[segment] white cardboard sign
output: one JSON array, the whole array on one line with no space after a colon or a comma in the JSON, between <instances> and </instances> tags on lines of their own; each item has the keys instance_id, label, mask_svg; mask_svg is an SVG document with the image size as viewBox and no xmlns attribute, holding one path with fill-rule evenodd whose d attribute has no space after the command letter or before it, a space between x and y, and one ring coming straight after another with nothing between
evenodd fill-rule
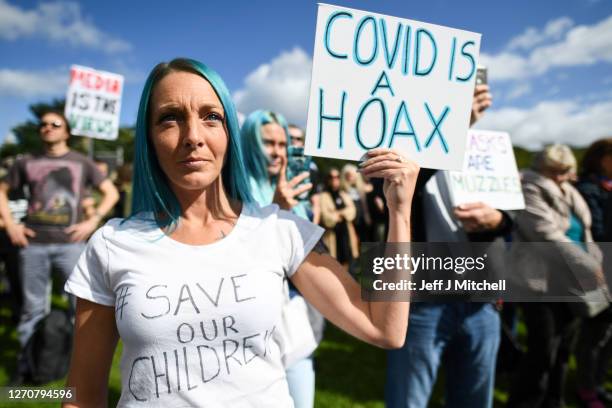
<instances>
[{"instance_id":1,"label":"white cardboard sign","mask_svg":"<svg viewBox=\"0 0 612 408\"><path fill-rule=\"evenodd\" d=\"M70 73L70 81L67 93L65 109L65 115L70 122L73 134L108 140L115 140L118 136L123 80L123 76L82 66L72 65Z\"/></svg>"},{"instance_id":2,"label":"white cardboard sign","mask_svg":"<svg viewBox=\"0 0 612 408\"><path fill-rule=\"evenodd\" d=\"M390 147L398 149L423 167L458 170L462 168L466 136L468 128L480 45L480 34L421 22L319 3L317 20L305 147L305 153L314 156L359 160L367 150L377 147Z\"/></svg>"},{"instance_id":3,"label":"white cardboard sign","mask_svg":"<svg viewBox=\"0 0 612 408\"><path fill-rule=\"evenodd\" d=\"M458 205L471 202L483 202L494 208L502 210L516 210L525 208L520 179L509 134L504 132L471 129L468 134L464 166L462 172L450 171L450 188L453 204Z\"/></svg>"}]
</instances>

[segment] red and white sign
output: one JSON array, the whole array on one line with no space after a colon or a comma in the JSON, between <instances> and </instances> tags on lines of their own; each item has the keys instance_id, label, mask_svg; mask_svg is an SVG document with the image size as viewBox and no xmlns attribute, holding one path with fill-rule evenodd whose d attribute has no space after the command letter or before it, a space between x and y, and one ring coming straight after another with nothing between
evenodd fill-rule
<instances>
[{"instance_id":1,"label":"red and white sign","mask_svg":"<svg viewBox=\"0 0 612 408\"><path fill-rule=\"evenodd\" d=\"M108 72L95 70L87 67L72 65L70 73L70 81L67 93L65 109L65 114L71 125L73 134L108 140L114 140L118 136L121 101L123 86L123 76Z\"/></svg>"}]
</instances>

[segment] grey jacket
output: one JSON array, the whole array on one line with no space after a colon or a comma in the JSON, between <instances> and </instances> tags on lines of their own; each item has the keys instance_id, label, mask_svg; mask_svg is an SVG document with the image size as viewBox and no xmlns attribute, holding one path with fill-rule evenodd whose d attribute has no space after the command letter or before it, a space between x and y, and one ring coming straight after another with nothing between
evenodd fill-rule
<instances>
[{"instance_id":1,"label":"grey jacket","mask_svg":"<svg viewBox=\"0 0 612 408\"><path fill-rule=\"evenodd\" d=\"M512 240L517 243L512 247L511 254L514 275L529 289L536 292L563 295L575 289L592 289L595 284L595 274L601 270L602 255L597 245L593 243L591 231L591 215L587 204L577 190L568 181L559 186L552 180L534 171L528 170L522 173L522 186L526 207L524 211L518 212L515 221L515 229ZM586 250L569 239L565 234L570 225L570 216L572 212L583 224Z\"/></svg>"}]
</instances>

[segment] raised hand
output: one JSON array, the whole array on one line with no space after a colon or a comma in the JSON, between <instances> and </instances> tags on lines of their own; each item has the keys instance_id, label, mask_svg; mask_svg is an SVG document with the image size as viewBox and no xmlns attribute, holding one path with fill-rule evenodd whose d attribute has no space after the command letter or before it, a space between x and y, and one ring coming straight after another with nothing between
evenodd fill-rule
<instances>
[{"instance_id":1,"label":"raised hand","mask_svg":"<svg viewBox=\"0 0 612 408\"><path fill-rule=\"evenodd\" d=\"M368 151L366 155L366 160L360 163L360 171L365 178L384 178L383 191L390 211L395 211L401 213L410 213L411 206L417 178L420 168L417 164L406 158L395 149L382 148L379 148Z\"/></svg>"},{"instance_id":2,"label":"raised hand","mask_svg":"<svg viewBox=\"0 0 612 408\"><path fill-rule=\"evenodd\" d=\"M470 121L470 127L479 120L481 119L484 114L484 111L489 108L492 104L492 96L490 92L489 86L485 84L475 86L474 93L472 104L472 107Z\"/></svg>"},{"instance_id":3,"label":"raised hand","mask_svg":"<svg viewBox=\"0 0 612 408\"><path fill-rule=\"evenodd\" d=\"M312 183L309 183L299 186L298 185L309 176L309 172L304 172L294 177L290 180L286 179L287 162L288 161L286 157L281 156L281 167L276 186L272 202L278 204L281 209L290 210L299 203L295 197L313 188Z\"/></svg>"}]
</instances>

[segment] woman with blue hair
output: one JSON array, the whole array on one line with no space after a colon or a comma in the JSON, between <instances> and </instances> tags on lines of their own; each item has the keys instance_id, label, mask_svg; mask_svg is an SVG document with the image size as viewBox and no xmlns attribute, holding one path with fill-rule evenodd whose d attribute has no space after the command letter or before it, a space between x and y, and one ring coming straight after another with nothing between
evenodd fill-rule
<instances>
[{"instance_id":1,"label":"woman with blue hair","mask_svg":"<svg viewBox=\"0 0 612 408\"><path fill-rule=\"evenodd\" d=\"M307 220L306 203L298 198L301 194L313 188L311 183L299 184L309 176L308 171L287 181L288 149L290 137L286 120L280 113L264 110L257 110L249 115L244 121L241 131L244 161L255 200L260 206L265 206L273 203ZM283 352L290 394L297 408L308 408L314 406L315 376L312 354L322 337L324 328L324 320L320 314L310 306L304 303L302 297L293 285L289 285L288 298L284 306L286 317L296 320L295 325L285 327L278 335L291 337L291 333L285 333L293 327L296 334L313 340L305 341L297 347L285 346ZM300 308L289 303L304 305ZM296 327L299 321L304 327Z\"/></svg>"},{"instance_id":2,"label":"woman with blue hair","mask_svg":"<svg viewBox=\"0 0 612 408\"><path fill-rule=\"evenodd\" d=\"M65 407L106 406L108 377L118 338L122 339L121 373L122 389L118 407L226 406L292 406L276 332L280 320L284 277L289 277L305 298L332 322L357 338L384 348L400 347L405 337L408 315L408 302L369 302L362 299L360 286L318 245L323 229L276 206L254 206L242 157L236 113L226 86L215 72L195 60L179 59L156 66L144 85L137 120L132 214L126 219L112 219L94 234L64 288L77 297L74 345L67 385L76 389L76 401L65 403ZM370 150L361 167L365 177L385 177L384 187L390 214L389 242L407 242L410 237L410 213L418 166L391 149Z\"/></svg>"},{"instance_id":3,"label":"woman with blue hair","mask_svg":"<svg viewBox=\"0 0 612 408\"><path fill-rule=\"evenodd\" d=\"M289 133L286 121L282 115L271 111L257 110L246 118L241 130L241 135L243 147L244 161L255 201L262 206L273 202L277 204L283 209L292 211L303 218L308 218L304 207L298 197L312 188L312 183L301 184L310 174L305 172L287 180L288 153Z\"/></svg>"}]
</instances>

